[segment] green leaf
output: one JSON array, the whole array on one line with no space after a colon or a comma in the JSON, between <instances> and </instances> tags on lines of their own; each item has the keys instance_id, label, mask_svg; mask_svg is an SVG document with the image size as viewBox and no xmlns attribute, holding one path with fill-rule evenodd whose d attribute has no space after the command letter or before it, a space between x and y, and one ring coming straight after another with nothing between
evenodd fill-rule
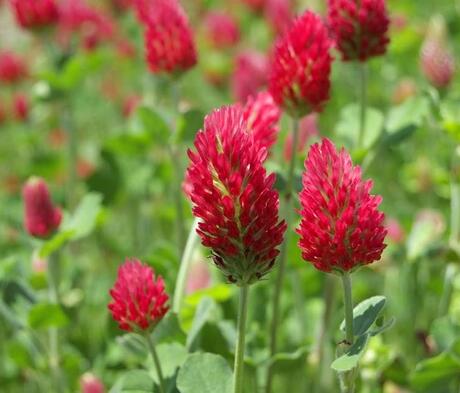
<instances>
[{"instance_id":1,"label":"green leaf","mask_svg":"<svg viewBox=\"0 0 460 393\"><path fill-rule=\"evenodd\" d=\"M362 336L358 337L354 344L350 347L346 353L338 358L332 363L331 368L338 372L343 372L351 370L357 366L360 360L364 353L369 338L369 334L363 334Z\"/></svg>"},{"instance_id":2,"label":"green leaf","mask_svg":"<svg viewBox=\"0 0 460 393\"><path fill-rule=\"evenodd\" d=\"M34 305L29 311L28 320L29 326L33 329L44 329L53 327L60 328L66 326L69 322L67 317L60 307L59 305L53 304L43 303Z\"/></svg>"},{"instance_id":3,"label":"green leaf","mask_svg":"<svg viewBox=\"0 0 460 393\"><path fill-rule=\"evenodd\" d=\"M186 342L187 348L191 348L194 342L204 325L210 320L214 310L215 310L215 302L211 298L205 297L201 301L197 308L193 322L190 330L188 334Z\"/></svg>"},{"instance_id":4,"label":"green leaf","mask_svg":"<svg viewBox=\"0 0 460 393\"><path fill-rule=\"evenodd\" d=\"M392 328L396 321L396 317L392 317L381 326L380 326L376 329L370 331L369 333L371 336L375 336L384 332Z\"/></svg>"},{"instance_id":5,"label":"green leaf","mask_svg":"<svg viewBox=\"0 0 460 393\"><path fill-rule=\"evenodd\" d=\"M124 374L122 378L122 387L121 392L145 392L152 393L154 390L154 380L146 370L131 370Z\"/></svg>"},{"instance_id":6,"label":"green leaf","mask_svg":"<svg viewBox=\"0 0 460 393\"><path fill-rule=\"evenodd\" d=\"M177 379L177 387L181 393L231 393L233 385L232 380L233 375L230 367L224 358L215 354L205 353L197 353L189 356L180 370Z\"/></svg>"},{"instance_id":7,"label":"green leaf","mask_svg":"<svg viewBox=\"0 0 460 393\"><path fill-rule=\"evenodd\" d=\"M457 379L460 374L460 359L458 356L458 345L460 345L460 341L458 341L452 348L430 359L424 360L418 363L414 371L411 376L411 384L416 390L429 391L436 386L445 386L452 380Z\"/></svg>"},{"instance_id":8,"label":"green leaf","mask_svg":"<svg viewBox=\"0 0 460 393\"><path fill-rule=\"evenodd\" d=\"M177 132L176 136L178 141L187 142L191 142L193 141L198 130L202 127L204 118L204 113L196 109L192 109L184 113L179 119L177 128Z\"/></svg>"},{"instance_id":9,"label":"green leaf","mask_svg":"<svg viewBox=\"0 0 460 393\"><path fill-rule=\"evenodd\" d=\"M374 296L363 301L356 306L353 311L353 332L355 336L360 336L367 332L376 320L379 314L385 306L386 300L385 296ZM341 322L340 329L345 332L345 321Z\"/></svg>"},{"instance_id":10,"label":"green leaf","mask_svg":"<svg viewBox=\"0 0 460 393\"><path fill-rule=\"evenodd\" d=\"M359 118L360 120L360 107L356 104L352 104L345 107L341 112L339 121L336 127L337 135L343 139L349 147L355 147L358 145L358 141L360 129ZM368 108L366 112L366 116L364 136L363 144L364 148L368 149L373 146L378 139L383 128L384 120L383 114L379 111L373 108Z\"/></svg>"},{"instance_id":11,"label":"green leaf","mask_svg":"<svg viewBox=\"0 0 460 393\"><path fill-rule=\"evenodd\" d=\"M67 242L71 240L78 240L90 234L96 226L98 216L101 210L101 206L102 198L100 194L94 193L88 193L83 199L77 207L74 214L69 218L65 219L59 230L52 238L45 242L43 244L39 251L40 257L45 258L47 257L59 249Z\"/></svg>"},{"instance_id":12,"label":"green leaf","mask_svg":"<svg viewBox=\"0 0 460 393\"><path fill-rule=\"evenodd\" d=\"M86 181L90 191L96 192L102 195L105 203L109 203L113 201L117 195L122 185L121 172L115 155L108 150L101 150L101 160L97 168Z\"/></svg>"},{"instance_id":13,"label":"green leaf","mask_svg":"<svg viewBox=\"0 0 460 393\"><path fill-rule=\"evenodd\" d=\"M156 348L158 355L161 360L161 364L163 375L165 379L173 378L175 375L177 370L182 366L186 359L188 355L187 351L185 347L177 343L169 343L167 344L159 344ZM156 373L152 373L155 383L160 384Z\"/></svg>"},{"instance_id":14,"label":"green leaf","mask_svg":"<svg viewBox=\"0 0 460 393\"><path fill-rule=\"evenodd\" d=\"M427 253L437 237L437 232L435 227L435 223L431 220L416 220L413 226L406 242L407 256L408 260L412 262L416 260Z\"/></svg>"},{"instance_id":15,"label":"green leaf","mask_svg":"<svg viewBox=\"0 0 460 393\"><path fill-rule=\"evenodd\" d=\"M170 127L162 116L153 110L142 105L137 111L139 118L143 126L145 131L149 133L154 139L156 141L160 142L160 144L164 144L168 143L171 133Z\"/></svg>"},{"instance_id":16,"label":"green leaf","mask_svg":"<svg viewBox=\"0 0 460 393\"><path fill-rule=\"evenodd\" d=\"M271 368L275 374L280 374L293 372L292 371L297 368L302 368L306 366L307 360L307 356L309 349L308 347L301 347L296 351L292 353L279 353L274 356L271 360Z\"/></svg>"}]
</instances>

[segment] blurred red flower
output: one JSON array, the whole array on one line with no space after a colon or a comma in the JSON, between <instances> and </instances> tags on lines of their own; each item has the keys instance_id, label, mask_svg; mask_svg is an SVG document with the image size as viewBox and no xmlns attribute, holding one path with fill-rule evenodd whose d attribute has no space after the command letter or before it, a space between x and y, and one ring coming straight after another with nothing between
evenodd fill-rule
<instances>
[{"instance_id":1,"label":"blurred red flower","mask_svg":"<svg viewBox=\"0 0 460 393\"><path fill-rule=\"evenodd\" d=\"M242 108L236 106L224 107L214 111L205 118L204 129L198 132L195 141L195 151L189 151L190 163L187 174L192 186L191 197L193 204L193 214L201 219L197 231L201 238L204 246L211 248L213 261L230 282L240 285L254 283L270 271L279 252L276 248L281 244L286 226L285 222L278 222L279 194L274 188L275 174L267 175L262 163L267 154L265 149L260 150L254 140L254 135L248 131Z\"/></svg>"},{"instance_id":2,"label":"blurred red flower","mask_svg":"<svg viewBox=\"0 0 460 393\"><path fill-rule=\"evenodd\" d=\"M349 153L342 149L338 151L331 141L323 138L323 141L312 146L305 162L305 171L303 177L303 188L299 196L302 208L301 213L301 222L297 231L301 237L299 244L303 258L311 263L318 269L325 272L338 271L349 271L363 265L379 260L385 247L384 240L386 233L384 225L384 213L377 211L382 197L369 195L372 185L372 180L363 181L361 177L361 168L353 165Z\"/></svg>"},{"instance_id":3,"label":"blurred red flower","mask_svg":"<svg viewBox=\"0 0 460 393\"><path fill-rule=\"evenodd\" d=\"M248 129L252 134L256 143L260 148L264 148L268 151L276 142L279 130L279 123L281 116L281 110L274 101L270 93L266 92L262 92L254 96L249 97L243 110Z\"/></svg>"},{"instance_id":4,"label":"blurred red flower","mask_svg":"<svg viewBox=\"0 0 460 393\"><path fill-rule=\"evenodd\" d=\"M232 78L232 89L235 99L240 102L245 102L250 95L255 95L266 86L267 82L268 62L267 57L263 54L256 51L248 50L241 53L236 57L234 70Z\"/></svg>"},{"instance_id":5,"label":"blurred red flower","mask_svg":"<svg viewBox=\"0 0 460 393\"><path fill-rule=\"evenodd\" d=\"M28 71L25 63L23 59L14 53L10 51L2 51L0 54L0 81L4 83L11 84L19 82L27 77Z\"/></svg>"},{"instance_id":6,"label":"blurred red flower","mask_svg":"<svg viewBox=\"0 0 460 393\"><path fill-rule=\"evenodd\" d=\"M308 11L293 21L290 27L283 36L278 39L274 50L269 77L269 90L277 103L293 116L300 117L313 111L320 111L329 98L330 82L330 74L332 58L329 52L331 45L327 30L320 17Z\"/></svg>"},{"instance_id":7,"label":"blurred red flower","mask_svg":"<svg viewBox=\"0 0 460 393\"><path fill-rule=\"evenodd\" d=\"M139 330L149 330L155 327L164 316L168 310L167 302L169 298L165 290L163 278L159 275L155 280L155 273L153 269L147 265L143 264L137 259L128 259L119 267L117 279L110 293L112 300L108 307L112 315L114 320L118 322L120 329L128 331Z\"/></svg>"},{"instance_id":8,"label":"blurred red flower","mask_svg":"<svg viewBox=\"0 0 460 393\"><path fill-rule=\"evenodd\" d=\"M80 389L81 393L103 393L105 392L105 388L102 382L94 375L90 373L84 373L80 379Z\"/></svg>"},{"instance_id":9,"label":"blurred red flower","mask_svg":"<svg viewBox=\"0 0 460 393\"><path fill-rule=\"evenodd\" d=\"M393 218L387 218L385 221L385 226L387 231L387 235L390 240L395 243L398 244L403 242L405 237L405 233L404 230L397 219Z\"/></svg>"},{"instance_id":10,"label":"blurred red flower","mask_svg":"<svg viewBox=\"0 0 460 393\"><path fill-rule=\"evenodd\" d=\"M25 121L28 119L29 113L29 101L26 95L22 94L23 93L19 93L14 96L13 101L13 108L14 116L17 120L21 121Z\"/></svg>"},{"instance_id":11,"label":"blurred red flower","mask_svg":"<svg viewBox=\"0 0 460 393\"><path fill-rule=\"evenodd\" d=\"M204 17L204 23L206 30L206 38L217 48L223 48L230 47L238 43L240 37L240 33L238 25L235 19L231 16L223 12L211 11Z\"/></svg>"},{"instance_id":12,"label":"blurred red flower","mask_svg":"<svg viewBox=\"0 0 460 393\"><path fill-rule=\"evenodd\" d=\"M126 118L130 117L135 111L138 108L142 101L142 98L139 96L134 94L124 98L122 105L122 115Z\"/></svg>"},{"instance_id":13,"label":"blurred red flower","mask_svg":"<svg viewBox=\"0 0 460 393\"><path fill-rule=\"evenodd\" d=\"M58 6L55 0L10 0L10 3L14 12L17 24L26 29L41 29L57 24L59 17L59 11Z\"/></svg>"},{"instance_id":14,"label":"blurred red flower","mask_svg":"<svg viewBox=\"0 0 460 393\"><path fill-rule=\"evenodd\" d=\"M385 0L328 0L328 22L334 38L337 48L340 52L344 61L357 60L364 62L370 58L376 56L383 55L386 51L387 46L389 42L388 31L390 23Z\"/></svg>"},{"instance_id":15,"label":"blurred red flower","mask_svg":"<svg viewBox=\"0 0 460 393\"><path fill-rule=\"evenodd\" d=\"M167 73L177 75L182 73L195 66L197 60L197 56L193 34L186 15L179 3L175 0L154 0L148 10L148 14L144 16L146 22L145 41L147 62L152 73Z\"/></svg>"},{"instance_id":16,"label":"blurred red flower","mask_svg":"<svg viewBox=\"0 0 460 393\"><path fill-rule=\"evenodd\" d=\"M420 63L422 72L424 75L433 86L439 89L445 88L449 86L455 74L455 57L448 47L447 42L447 32L444 24L444 20L439 17L434 17L432 20L420 53Z\"/></svg>"},{"instance_id":17,"label":"blurred red flower","mask_svg":"<svg viewBox=\"0 0 460 393\"><path fill-rule=\"evenodd\" d=\"M291 0L266 0L265 13L267 19L277 34L282 34L290 24L294 17L293 9L293 5Z\"/></svg>"},{"instance_id":18,"label":"blurred red flower","mask_svg":"<svg viewBox=\"0 0 460 393\"><path fill-rule=\"evenodd\" d=\"M32 236L42 238L46 238L58 229L62 219L62 213L60 208L54 206L51 200L47 184L43 179L36 177L31 177L25 184L23 188L24 212L24 225L27 232Z\"/></svg>"}]
</instances>

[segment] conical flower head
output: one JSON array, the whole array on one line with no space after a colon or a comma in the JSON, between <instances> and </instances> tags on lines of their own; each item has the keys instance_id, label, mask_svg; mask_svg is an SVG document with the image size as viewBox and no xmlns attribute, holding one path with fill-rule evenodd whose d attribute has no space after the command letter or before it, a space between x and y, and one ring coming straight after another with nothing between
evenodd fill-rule
<instances>
[{"instance_id":1,"label":"conical flower head","mask_svg":"<svg viewBox=\"0 0 460 393\"><path fill-rule=\"evenodd\" d=\"M303 188L300 194L301 209L301 221L300 226L297 230L301 237L299 244L304 259L310 262L318 269L325 272L337 271L338 272L349 271L363 265L379 260L385 247L384 240L386 233L384 225L384 213L377 211L382 197L370 195L372 180L363 181L361 177L361 167L353 166L350 155L343 149L338 151L330 140L325 139L319 144L314 144L311 148L305 163L305 171L303 177Z\"/></svg>"},{"instance_id":2,"label":"conical flower head","mask_svg":"<svg viewBox=\"0 0 460 393\"><path fill-rule=\"evenodd\" d=\"M238 43L240 39L240 30L237 21L227 13L215 11L209 11L204 18L206 38L215 48L221 49L231 47Z\"/></svg>"},{"instance_id":3,"label":"conical flower head","mask_svg":"<svg viewBox=\"0 0 460 393\"><path fill-rule=\"evenodd\" d=\"M41 29L56 24L59 18L59 10L55 0L10 0L18 25L26 29Z\"/></svg>"},{"instance_id":4,"label":"conical flower head","mask_svg":"<svg viewBox=\"0 0 460 393\"><path fill-rule=\"evenodd\" d=\"M336 43L336 47L340 52L344 61L349 61L358 60L363 62L372 57L382 55L386 52L386 49L389 42L388 31L390 23L385 0L328 0L328 23Z\"/></svg>"},{"instance_id":5,"label":"conical flower head","mask_svg":"<svg viewBox=\"0 0 460 393\"><path fill-rule=\"evenodd\" d=\"M165 291L164 281L161 276L156 277L153 269L147 265L143 264L137 259L128 259L125 263L120 266L116 282L110 292L112 300L108 307L112 315L114 320L118 322L120 329L128 331L140 331L149 330L156 326L164 316L168 310L167 302L169 298Z\"/></svg>"},{"instance_id":6,"label":"conical flower head","mask_svg":"<svg viewBox=\"0 0 460 393\"><path fill-rule=\"evenodd\" d=\"M58 229L62 218L62 213L60 208L54 206L51 200L47 184L43 179L34 177L26 182L23 189L24 211L24 225L27 232L32 236L41 238L45 238L49 236Z\"/></svg>"},{"instance_id":7,"label":"conical flower head","mask_svg":"<svg viewBox=\"0 0 460 393\"><path fill-rule=\"evenodd\" d=\"M175 0L153 0L151 5L146 12L149 12L143 17L146 23L145 40L147 62L152 73L166 73L175 75L179 75L196 65L197 57L193 34L186 15L179 3Z\"/></svg>"},{"instance_id":8,"label":"conical flower head","mask_svg":"<svg viewBox=\"0 0 460 393\"><path fill-rule=\"evenodd\" d=\"M307 11L295 20L275 45L269 77L269 90L276 102L293 116L299 117L314 111L320 111L329 98L330 82L330 75L332 58L330 54L331 42L328 36L328 32L321 18L312 12Z\"/></svg>"},{"instance_id":9,"label":"conical flower head","mask_svg":"<svg viewBox=\"0 0 460 393\"><path fill-rule=\"evenodd\" d=\"M243 109L244 118L247 123L248 130L252 133L256 144L268 151L276 142L279 130L279 123L281 116L281 111L277 104L274 101L270 93L266 92L262 92L254 96L250 96L247 101Z\"/></svg>"},{"instance_id":10,"label":"conical flower head","mask_svg":"<svg viewBox=\"0 0 460 393\"><path fill-rule=\"evenodd\" d=\"M281 244L286 227L285 222L278 222L279 195L273 187L275 179L274 173L268 176L262 164L267 154L265 148L261 148L255 141L253 133L248 130L242 109L237 105L216 110L206 117L203 131L199 131L195 140L195 151L189 151L190 163L187 174L191 186L190 196L194 206L192 213L201 220L197 231L201 238L203 245L212 249L212 256L216 265L227 277L228 281L239 285L250 284L262 278L272 267L278 254L277 247Z\"/></svg>"},{"instance_id":11,"label":"conical flower head","mask_svg":"<svg viewBox=\"0 0 460 393\"><path fill-rule=\"evenodd\" d=\"M455 74L455 59L453 54L450 50L447 43L447 32L444 19L438 15L432 18L420 55L420 63L422 72L431 84L435 87L439 89L445 88L449 86Z\"/></svg>"}]
</instances>

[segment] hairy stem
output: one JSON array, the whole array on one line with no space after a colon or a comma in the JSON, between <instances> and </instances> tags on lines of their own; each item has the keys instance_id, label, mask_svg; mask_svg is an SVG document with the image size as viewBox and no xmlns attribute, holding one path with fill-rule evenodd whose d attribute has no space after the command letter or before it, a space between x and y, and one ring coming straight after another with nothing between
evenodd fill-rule
<instances>
[{"instance_id":1,"label":"hairy stem","mask_svg":"<svg viewBox=\"0 0 460 393\"><path fill-rule=\"evenodd\" d=\"M345 317L346 343L348 347L352 345L354 341L353 324L353 311L352 290L352 286L350 273L346 272L342 272L342 281L344 293ZM352 369L352 370L345 372L340 375L341 383L341 389L342 393L354 393L354 382L356 374L356 369Z\"/></svg>"},{"instance_id":2,"label":"hairy stem","mask_svg":"<svg viewBox=\"0 0 460 393\"><path fill-rule=\"evenodd\" d=\"M144 336L150 353L152 357L156 370L159 382L159 385L160 393L166 393L165 384L161 366L159 358L157 353L155 347L153 340L151 337L150 333L146 333Z\"/></svg>"},{"instance_id":3,"label":"hairy stem","mask_svg":"<svg viewBox=\"0 0 460 393\"><path fill-rule=\"evenodd\" d=\"M237 341L235 353L234 372L234 393L243 393L244 369L245 338L246 323L247 319L248 302L249 286L246 284L240 287L240 294L238 315L237 336Z\"/></svg>"}]
</instances>

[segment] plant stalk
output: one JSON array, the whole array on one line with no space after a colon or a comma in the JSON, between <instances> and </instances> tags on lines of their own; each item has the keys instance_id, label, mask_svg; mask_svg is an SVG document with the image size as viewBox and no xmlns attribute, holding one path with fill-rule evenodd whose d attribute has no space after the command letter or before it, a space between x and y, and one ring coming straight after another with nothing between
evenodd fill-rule
<instances>
[{"instance_id":1,"label":"plant stalk","mask_svg":"<svg viewBox=\"0 0 460 393\"><path fill-rule=\"evenodd\" d=\"M297 118L293 118L293 126L292 137L293 137L291 158L288 173L285 198L285 218L288 230L287 229L280 253L278 265L278 269L275 286L273 300L273 310L270 340L270 356L273 357L277 351L278 328L280 317L280 310L282 289L284 280L288 247L290 236L290 227L292 219L292 210L294 198L292 194L294 187L294 177L297 152L299 128L299 122ZM269 367L267 378L266 393L271 393L272 388L273 374L271 367Z\"/></svg>"},{"instance_id":2,"label":"plant stalk","mask_svg":"<svg viewBox=\"0 0 460 393\"><path fill-rule=\"evenodd\" d=\"M238 315L237 336L237 341L235 353L234 372L234 393L243 393L244 371L245 336L246 324L247 318L248 302L249 286L245 284L240 287L240 294Z\"/></svg>"},{"instance_id":3,"label":"plant stalk","mask_svg":"<svg viewBox=\"0 0 460 393\"><path fill-rule=\"evenodd\" d=\"M195 217L195 219L189 233L188 237L183 254L181 260L178 274L176 282L172 309L174 313L179 313L182 303L185 291L186 282L190 268L192 260L193 253L198 242L199 237L196 231L199 223L199 219Z\"/></svg>"},{"instance_id":4,"label":"plant stalk","mask_svg":"<svg viewBox=\"0 0 460 393\"><path fill-rule=\"evenodd\" d=\"M148 348L153 360L156 370L159 382L159 385L160 393L166 393L166 391L164 379L163 375L159 358L157 353L155 347L154 343L149 332L147 332L144 336L147 343Z\"/></svg>"},{"instance_id":5,"label":"plant stalk","mask_svg":"<svg viewBox=\"0 0 460 393\"><path fill-rule=\"evenodd\" d=\"M61 380L59 349L59 342L58 329L54 327L51 327L48 332L49 338L49 363L56 391L61 392L62 391ZM59 285L59 255L56 252L49 257L48 272L48 287L49 299L51 304L59 304L59 293L58 289Z\"/></svg>"},{"instance_id":6,"label":"plant stalk","mask_svg":"<svg viewBox=\"0 0 460 393\"><path fill-rule=\"evenodd\" d=\"M358 148L360 149L364 147L364 142L366 122L367 98L367 66L365 62L360 62L358 65L359 69L360 83L360 124L358 142Z\"/></svg>"}]
</instances>

